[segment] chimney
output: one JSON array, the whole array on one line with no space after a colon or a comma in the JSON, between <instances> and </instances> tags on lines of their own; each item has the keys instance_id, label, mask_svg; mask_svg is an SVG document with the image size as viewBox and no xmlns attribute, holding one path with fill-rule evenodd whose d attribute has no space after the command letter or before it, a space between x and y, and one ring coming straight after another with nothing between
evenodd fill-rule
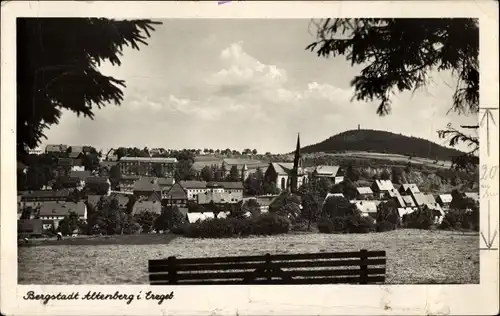
<instances>
[{"instance_id":1,"label":"chimney","mask_svg":"<svg viewBox=\"0 0 500 316\"><path fill-rule=\"evenodd\" d=\"M360 129L360 124L358 124L358 132Z\"/></svg>"}]
</instances>

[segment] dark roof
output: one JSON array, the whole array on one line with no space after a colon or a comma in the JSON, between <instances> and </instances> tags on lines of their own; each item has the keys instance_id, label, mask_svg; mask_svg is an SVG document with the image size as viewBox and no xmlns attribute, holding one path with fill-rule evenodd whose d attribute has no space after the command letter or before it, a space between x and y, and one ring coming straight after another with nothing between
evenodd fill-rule
<instances>
[{"instance_id":1,"label":"dark roof","mask_svg":"<svg viewBox=\"0 0 500 316\"><path fill-rule=\"evenodd\" d=\"M181 181L180 184L183 188L188 189L204 189L207 187L207 183L204 181L196 181L191 180L187 181Z\"/></svg>"},{"instance_id":2,"label":"dark roof","mask_svg":"<svg viewBox=\"0 0 500 316\"><path fill-rule=\"evenodd\" d=\"M161 186L171 186L175 183L175 179L173 178L158 178L158 184Z\"/></svg>"},{"instance_id":3,"label":"dark roof","mask_svg":"<svg viewBox=\"0 0 500 316\"><path fill-rule=\"evenodd\" d=\"M105 167L111 168L111 167L116 165L119 163L116 161L100 161L99 164L100 166Z\"/></svg>"},{"instance_id":4,"label":"dark roof","mask_svg":"<svg viewBox=\"0 0 500 316\"><path fill-rule=\"evenodd\" d=\"M77 159L72 159L73 165L74 166L83 166L83 160L79 158Z\"/></svg>"},{"instance_id":5,"label":"dark roof","mask_svg":"<svg viewBox=\"0 0 500 316\"><path fill-rule=\"evenodd\" d=\"M39 216L64 216L69 215L70 212L74 212L81 216L85 216L86 205L82 202L75 203L73 202L42 202L40 205L40 209Z\"/></svg>"},{"instance_id":6,"label":"dark roof","mask_svg":"<svg viewBox=\"0 0 500 316\"><path fill-rule=\"evenodd\" d=\"M63 190L48 190L28 191L24 191L22 195L24 199L25 198L44 197L67 197L70 195L70 191L65 189L61 189Z\"/></svg>"},{"instance_id":7,"label":"dark roof","mask_svg":"<svg viewBox=\"0 0 500 316\"><path fill-rule=\"evenodd\" d=\"M83 153L81 152L72 152L68 154L69 158L77 158Z\"/></svg>"},{"instance_id":8,"label":"dark roof","mask_svg":"<svg viewBox=\"0 0 500 316\"><path fill-rule=\"evenodd\" d=\"M64 152L66 151L68 147L67 145L62 145L63 144L59 145L47 145L45 150L47 151L45 152Z\"/></svg>"},{"instance_id":9,"label":"dark roof","mask_svg":"<svg viewBox=\"0 0 500 316\"><path fill-rule=\"evenodd\" d=\"M158 192L153 192L148 198L147 200L150 201L154 201L161 202L162 198L160 193Z\"/></svg>"},{"instance_id":10,"label":"dark roof","mask_svg":"<svg viewBox=\"0 0 500 316\"><path fill-rule=\"evenodd\" d=\"M80 179L81 180L85 180L89 177L91 176L91 172L87 170L83 171L71 171L70 174L71 177L76 177Z\"/></svg>"},{"instance_id":11,"label":"dark roof","mask_svg":"<svg viewBox=\"0 0 500 316\"><path fill-rule=\"evenodd\" d=\"M207 188L221 188L224 187L220 184L216 182L208 182L206 185Z\"/></svg>"},{"instance_id":12,"label":"dark roof","mask_svg":"<svg viewBox=\"0 0 500 316\"><path fill-rule=\"evenodd\" d=\"M242 182L221 182L220 184L223 188L228 189L243 189L244 187Z\"/></svg>"},{"instance_id":13,"label":"dark roof","mask_svg":"<svg viewBox=\"0 0 500 316\"><path fill-rule=\"evenodd\" d=\"M86 181L87 185L89 183L107 183L108 179L108 177L91 176L87 178Z\"/></svg>"},{"instance_id":14,"label":"dark roof","mask_svg":"<svg viewBox=\"0 0 500 316\"><path fill-rule=\"evenodd\" d=\"M137 180L134 183L134 191L150 191L152 192L157 191L161 191L161 189L158 183L154 178L144 177Z\"/></svg>"},{"instance_id":15,"label":"dark roof","mask_svg":"<svg viewBox=\"0 0 500 316\"><path fill-rule=\"evenodd\" d=\"M59 176L59 181L61 184L68 185L75 185L75 187L79 185L80 183L80 179L76 177L65 176L61 176L60 178Z\"/></svg>"},{"instance_id":16,"label":"dark roof","mask_svg":"<svg viewBox=\"0 0 500 316\"><path fill-rule=\"evenodd\" d=\"M174 199L178 200L179 199L187 199L187 194L183 187L179 184L177 183L173 185L167 193L167 199Z\"/></svg>"}]
</instances>

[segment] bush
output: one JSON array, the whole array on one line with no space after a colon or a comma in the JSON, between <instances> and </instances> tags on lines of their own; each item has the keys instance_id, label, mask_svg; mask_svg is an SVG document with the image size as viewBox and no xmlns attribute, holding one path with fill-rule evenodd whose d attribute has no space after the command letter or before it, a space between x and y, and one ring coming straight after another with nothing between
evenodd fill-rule
<instances>
[{"instance_id":1,"label":"bush","mask_svg":"<svg viewBox=\"0 0 500 316\"><path fill-rule=\"evenodd\" d=\"M442 222L438 228L441 229L464 229L478 231L479 229L479 212L477 209L471 210L462 210L452 209L447 212Z\"/></svg>"},{"instance_id":2,"label":"bush","mask_svg":"<svg viewBox=\"0 0 500 316\"><path fill-rule=\"evenodd\" d=\"M354 215L349 215L342 217L337 217L331 218L325 217L321 218L318 224L318 230L322 233L367 233L375 231L375 221L371 216L363 217L356 214Z\"/></svg>"},{"instance_id":3,"label":"bush","mask_svg":"<svg viewBox=\"0 0 500 316\"><path fill-rule=\"evenodd\" d=\"M426 230L431 229L434 224L435 213L427 208L422 209L424 210L419 210L414 212L410 214L403 215L403 220L407 228L425 229Z\"/></svg>"},{"instance_id":4,"label":"bush","mask_svg":"<svg viewBox=\"0 0 500 316\"><path fill-rule=\"evenodd\" d=\"M276 214L268 213L259 215L254 218L237 218L211 219L203 221L198 221L194 223L180 226L171 231L174 233L182 234L188 237L199 238L220 238L236 236L263 235L269 235L287 233L290 228L290 220Z\"/></svg>"},{"instance_id":5,"label":"bush","mask_svg":"<svg viewBox=\"0 0 500 316\"><path fill-rule=\"evenodd\" d=\"M376 226L377 232L381 232L390 231L395 229L394 224L386 220L381 220L383 221L377 222Z\"/></svg>"}]
</instances>

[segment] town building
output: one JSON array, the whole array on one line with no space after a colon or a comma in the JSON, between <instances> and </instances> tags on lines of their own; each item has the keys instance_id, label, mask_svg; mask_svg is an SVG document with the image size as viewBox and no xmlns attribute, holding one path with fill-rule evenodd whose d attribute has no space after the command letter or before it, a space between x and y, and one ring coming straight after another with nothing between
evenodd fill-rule
<instances>
[{"instance_id":1,"label":"town building","mask_svg":"<svg viewBox=\"0 0 500 316\"><path fill-rule=\"evenodd\" d=\"M120 171L122 175L156 176L169 177L174 177L175 167L177 162L177 158L151 157L122 157L119 161Z\"/></svg>"},{"instance_id":2,"label":"town building","mask_svg":"<svg viewBox=\"0 0 500 316\"><path fill-rule=\"evenodd\" d=\"M179 183L176 183L172 185L172 186L169 190L163 193L162 196L163 201L167 206L171 206L175 205L179 207L186 207L188 199L188 195L186 191Z\"/></svg>"},{"instance_id":3,"label":"town building","mask_svg":"<svg viewBox=\"0 0 500 316\"><path fill-rule=\"evenodd\" d=\"M375 180L372 184L371 188L374 193L376 197L381 199L390 197L391 192L395 191L393 184L390 180Z\"/></svg>"},{"instance_id":4,"label":"town building","mask_svg":"<svg viewBox=\"0 0 500 316\"><path fill-rule=\"evenodd\" d=\"M196 198L196 202L200 205L206 205L212 203L217 205L226 204L235 204L242 201L242 197L239 195L222 191L216 191L208 190L206 193L198 194Z\"/></svg>"},{"instance_id":5,"label":"town building","mask_svg":"<svg viewBox=\"0 0 500 316\"><path fill-rule=\"evenodd\" d=\"M436 199L438 204L439 203L443 210L448 210L453 199L451 194L440 194L442 195L438 195L437 199Z\"/></svg>"},{"instance_id":6,"label":"town building","mask_svg":"<svg viewBox=\"0 0 500 316\"><path fill-rule=\"evenodd\" d=\"M87 220L87 208L84 202L80 202L76 203L72 202L44 202L40 204L39 213L39 217L43 222L43 229L51 229L52 227L57 230L59 223L65 216L69 216L72 212L76 213L80 220Z\"/></svg>"},{"instance_id":7,"label":"town building","mask_svg":"<svg viewBox=\"0 0 500 316\"><path fill-rule=\"evenodd\" d=\"M400 186L398 191L403 195L407 195L412 193L416 193L420 192L420 191L417 185L413 183L411 184L403 184Z\"/></svg>"},{"instance_id":8,"label":"town building","mask_svg":"<svg viewBox=\"0 0 500 316\"><path fill-rule=\"evenodd\" d=\"M369 187L358 187L357 186L356 191L357 189L358 199L368 199L373 198L373 192L371 188Z\"/></svg>"},{"instance_id":9,"label":"town building","mask_svg":"<svg viewBox=\"0 0 500 316\"><path fill-rule=\"evenodd\" d=\"M321 165L320 166L316 166L312 172L312 177L317 179L326 178L330 180L333 184L336 184L341 182L344 180L344 176L339 172L341 172L341 168L339 166Z\"/></svg>"},{"instance_id":10,"label":"town building","mask_svg":"<svg viewBox=\"0 0 500 316\"><path fill-rule=\"evenodd\" d=\"M70 196L70 191L67 189L62 189L60 190L50 190L28 191L23 191L21 194L21 207L32 207L34 208L39 206L43 202L63 202L67 200Z\"/></svg>"},{"instance_id":11,"label":"town building","mask_svg":"<svg viewBox=\"0 0 500 316\"><path fill-rule=\"evenodd\" d=\"M141 177L141 178L135 181L134 183L134 187L133 192L136 197L140 199L145 199L149 198L152 193L157 192L159 193L161 198L161 188L158 182L157 178L147 177Z\"/></svg>"},{"instance_id":12,"label":"town building","mask_svg":"<svg viewBox=\"0 0 500 316\"><path fill-rule=\"evenodd\" d=\"M119 188L120 192L128 194L133 194L134 190L134 185L135 181L139 180L141 178L138 176L132 176L122 175L119 180Z\"/></svg>"},{"instance_id":13,"label":"town building","mask_svg":"<svg viewBox=\"0 0 500 316\"><path fill-rule=\"evenodd\" d=\"M183 187L187 194L188 200L196 200L196 196L199 194L207 192L207 183L204 181L198 181L190 180L188 181L180 181L180 185Z\"/></svg>"},{"instance_id":14,"label":"town building","mask_svg":"<svg viewBox=\"0 0 500 316\"><path fill-rule=\"evenodd\" d=\"M66 153L69 146L61 144L57 145L50 144L45 147L45 153Z\"/></svg>"}]
</instances>

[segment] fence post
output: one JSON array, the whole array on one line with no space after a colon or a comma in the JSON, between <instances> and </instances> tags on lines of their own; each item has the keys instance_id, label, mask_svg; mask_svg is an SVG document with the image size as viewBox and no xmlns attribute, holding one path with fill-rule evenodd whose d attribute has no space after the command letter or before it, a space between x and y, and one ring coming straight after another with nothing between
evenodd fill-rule
<instances>
[{"instance_id":1,"label":"fence post","mask_svg":"<svg viewBox=\"0 0 500 316\"><path fill-rule=\"evenodd\" d=\"M177 275L176 258L175 256L171 256L169 257L168 258L168 275L169 283L172 284L177 284Z\"/></svg>"},{"instance_id":2,"label":"fence post","mask_svg":"<svg viewBox=\"0 0 500 316\"><path fill-rule=\"evenodd\" d=\"M360 252L360 257L361 261L360 268L361 272L360 273L360 284L367 284L368 282L368 270L367 261L368 257L367 250L363 249Z\"/></svg>"},{"instance_id":3,"label":"fence post","mask_svg":"<svg viewBox=\"0 0 500 316\"><path fill-rule=\"evenodd\" d=\"M272 272L271 265L271 256L268 252L265 256L265 263L266 268L265 271L268 282L269 281L272 279L271 270Z\"/></svg>"}]
</instances>

